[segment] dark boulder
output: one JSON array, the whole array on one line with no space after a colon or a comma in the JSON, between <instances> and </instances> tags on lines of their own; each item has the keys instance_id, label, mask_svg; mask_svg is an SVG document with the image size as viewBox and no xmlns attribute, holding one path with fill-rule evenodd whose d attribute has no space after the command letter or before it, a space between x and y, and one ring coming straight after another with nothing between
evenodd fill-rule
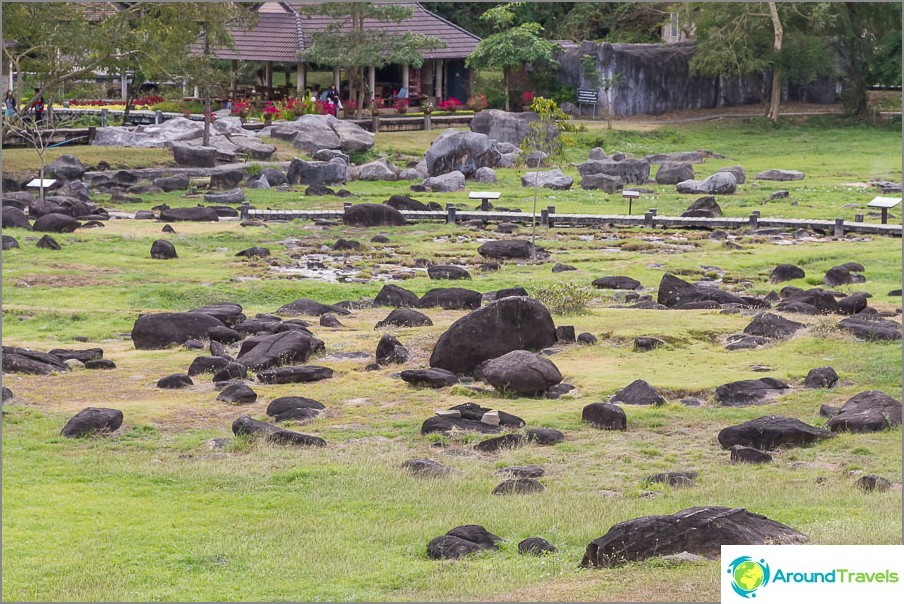
<instances>
[{"instance_id":1,"label":"dark boulder","mask_svg":"<svg viewBox=\"0 0 904 604\"><path fill-rule=\"evenodd\" d=\"M495 300L501 299L506 297L517 296L529 296L528 292L522 287L518 286L516 287L501 289L497 291L494 297Z\"/></svg>"},{"instance_id":2,"label":"dark boulder","mask_svg":"<svg viewBox=\"0 0 904 604\"><path fill-rule=\"evenodd\" d=\"M388 316L376 324L375 329L378 329L387 326L409 327L432 326L433 324L429 317L420 312L408 309L397 309L390 312Z\"/></svg>"},{"instance_id":3,"label":"dark boulder","mask_svg":"<svg viewBox=\"0 0 904 604\"><path fill-rule=\"evenodd\" d=\"M784 282L796 279L801 279L805 277L805 271L796 265L790 264L778 264L773 270L770 276L770 281L773 283L777 283Z\"/></svg>"},{"instance_id":4,"label":"dark boulder","mask_svg":"<svg viewBox=\"0 0 904 604\"><path fill-rule=\"evenodd\" d=\"M215 209L210 207L196 206L197 207L173 208L161 210L159 220L166 222L191 221L208 222L215 222L219 221L219 217Z\"/></svg>"},{"instance_id":5,"label":"dark boulder","mask_svg":"<svg viewBox=\"0 0 904 604\"><path fill-rule=\"evenodd\" d=\"M291 421L299 423L305 423L317 418L320 414L320 410L298 407L300 408L292 408L273 416L275 422L279 423Z\"/></svg>"},{"instance_id":6,"label":"dark boulder","mask_svg":"<svg viewBox=\"0 0 904 604\"><path fill-rule=\"evenodd\" d=\"M217 397L217 400L230 403L239 404L249 404L254 403L257 399L257 393L247 385L243 383L233 383L223 389Z\"/></svg>"},{"instance_id":7,"label":"dark boulder","mask_svg":"<svg viewBox=\"0 0 904 604\"><path fill-rule=\"evenodd\" d=\"M574 343L576 340L575 330L574 326L557 326L556 331L557 341L561 343Z\"/></svg>"},{"instance_id":8,"label":"dark boulder","mask_svg":"<svg viewBox=\"0 0 904 604\"><path fill-rule=\"evenodd\" d=\"M305 383L330 379L333 375L333 370L326 367L309 365L311 366L294 366L282 367L266 370L257 374L257 379L263 383L272 384Z\"/></svg>"},{"instance_id":9,"label":"dark boulder","mask_svg":"<svg viewBox=\"0 0 904 604\"><path fill-rule=\"evenodd\" d=\"M460 132L449 129L434 140L424 155L429 176L433 177L456 171L460 172L467 177L473 176L480 167L497 167L501 158L501 154L496 148L493 140L484 134L476 132Z\"/></svg>"},{"instance_id":10,"label":"dark boulder","mask_svg":"<svg viewBox=\"0 0 904 604\"><path fill-rule=\"evenodd\" d=\"M177 175L157 178L152 181L154 185L161 188L164 192L168 192L180 190L188 190L190 183L188 175Z\"/></svg>"},{"instance_id":11,"label":"dark boulder","mask_svg":"<svg viewBox=\"0 0 904 604\"><path fill-rule=\"evenodd\" d=\"M482 441L474 446L474 450L486 453L495 453L505 449L510 449L517 448L525 444L525 438L519 434L504 434L506 435L496 437Z\"/></svg>"},{"instance_id":12,"label":"dark boulder","mask_svg":"<svg viewBox=\"0 0 904 604\"><path fill-rule=\"evenodd\" d=\"M196 167L215 167L218 151L216 147L195 145L180 143L173 143L171 147L173 152L174 160L178 165Z\"/></svg>"},{"instance_id":13,"label":"dark boulder","mask_svg":"<svg viewBox=\"0 0 904 604\"><path fill-rule=\"evenodd\" d=\"M408 357L407 351L398 339L390 334L384 334L378 343L375 354L376 358L376 362L380 365L386 365L396 363L404 363Z\"/></svg>"},{"instance_id":14,"label":"dark boulder","mask_svg":"<svg viewBox=\"0 0 904 604\"><path fill-rule=\"evenodd\" d=\"M485 414L492 410L473 403L464 403L450 408L450 411L458 411L463 419L479 421L483 418ZM525 425L525 421L519 417L502 411L498 411L499 421L499 426L515 429L521 428Z\"/></svg>"},{"instance_id":15,"label":"dark boulder","mask_svg":"<svg viewBox=\"0 0 904 604\"><path fill-rule=\"evenodd\" d=\"M323 304L307 298L300 298L292 302L281 307L275 311L275 315L286 316L320 316L327 313L343 316L351 314L348 310L337 306Z\"/></svg>"},{"instance_id":16,"label":"dark boulder","mask_svg":"<svg viewBox=\"0 0 904 604\"><path fill-rule=\"evenodd\" d=\"M540 482L533 478L517 478L503 481L493 489L492 494L495 495L521 494L531 494L544 492L546 489Z\"/></svg>"},{"instance_id":17,"label":"dark boulder","mask_svg":"<svg viewBox=\"0 0 904 604\"><path fill-rule=\"evenodd\" d=\"M865 310L868 305L868 301L867 297L860 293L856 293L838 300L838 313L845 315L854 315Z\"/></svg>"},{"instance_id":18,"label":"dark boulder","mask_svg":"<svg viewBox=\"0 0 904 604\"><path fill-rule=\"evenodd\" d=\"M453 468L444 465L429 459L411 459L402 463L401 467L416 476L421 477L432 478L448 476L454 472Z\"/></svg>"},{"instance_id":19,"label":"dark boulder","mask_svg":"<svg viewBox=\"0 0 904 604\"><path fill-rule=\"evenodd\" d=\"M48 352L48 354L52 355L63 361L74 359L84 363L91 360L102 359L104 354L102 348L92 348L88 349L77 350L61 349L53 349Z\"/></svg>"},{"instance_id":20,"label":"dark boulder","mask_svg":"<svg viewBox=\"0 0 904 604\"><path fill-rule=\"evenodd\" d=\"M804 387L809 388L832 388L837 384L839 377L832 367L812 368L808 373L804 381Z\"/></svg>"},{"instance_id":21,"label":"dark boulder","mask_svg":"<svg viewBox=\"0 0 904 604\"><path fill-rule=\"evenodd\" d=\"M540 537L530 537L519 542L518 547L518 551L519 555L529 555L540 556L544 554L557 552L557 548L546 540Z\"/></svg>"},{"instance_id":22,"label":"dark boulder","mask_svg":"<svg viewBox=\"0 0 904 604\"><path fill-rule=\"evenodd\" d=\"M860 339L869 340L876 340L893 341L902 339L901 326L899 323L879 318L860 315L855 315L844 319L838 323L838 327L850 332Z\"/></svg>"},{"instance_id":23,"label":"dark boulder","mask_svg":"<svg viewBox=\"0 0 904 604\"><path fill-rule=\"evenodd\" d=\"M252 370L260 370L296 362L304 363L313 355L324 351L325 347L323 342L300 330L289 330L270 335L256 336L247 339L242 342L239 354L236 360Z\"/></svg>"},{"instance_id":24,"label":"dark boulder","mask_svg":"<svg viewBox=\"0 0 904 604\"><path fill-rule=\"evenodd\" d=\"M54 239L48 235L43 235L38 241L35 246L41 249L45 249L58 251L62 249L58 242Z\"/></svg>"},{"instance_id":25,"label":"dark boulder","mask_svg":"<svg viewBox=\"0 0 904 604\"><path fill-rule=\"evenodd\" d=\"M205 193L203 198L206 203L213 204L216 210L223 204L239 204L245 201L245 195L243 189L237 187L221 192L211 192ZM238 214L234 209L227 206L222 208L225 212L218 212L218 216L237 216Z\"/></svg>"},{"instance_id":26,"label":"dark boulder","mask_svg":"<svg viewBox=\"0 0 904 604\"><path fill-rule=\"evenodd\" d=\"M210 174L209 189L214 190L227 190L237 188L241 183L244 177L243 169L236 169L238 170L221 171Z\"/></svg>"},{"instance_id":27,"label":"dark boulder","mask_svg":"<svg viewBox=\"0 0 904 604\"><path fill-rule=\"evenodd\" d=\"M441 388L454 385L458 383L459 379L457 375L451 372L441 369L421 369L419 370L405 370L400 373L400 377L404 381L415 386L423 386L433 388Z\"/></svg>"},{"instance_id":28,"label":"dark boulder","mask_svg":"<svg viewBox=\"0 0 904 604\"><path fill-rule=\"evenodd\" d=\"M901 425L902 421L902 403L889 395L877 390L871 390L857 394L846 402L835 416L831 418L827 424L827 428L833 432L852 432L861 433L882 431Z\"/></svg>"},{"instance_id":29,"label":"dark boulder","mask_svg":"<svg viewBox=\"0 0 904 604\"><path fill-rule=\"evenodd\" d=\"M613 159L607 160L588 160L577 165L578 171L583 179L594 175L601 174L611 177L619 178L622 184L642 184L646 182L650 173L650 163L643 159L624 159L618 162Z\"/></svg>"},{"instance_id":30,"label":"dark boulder","mask_svg":"<svg viewBox=\"0 0 904 604\"><path fill-rule=\"evenodd\" d=\"M407 223L404 217L397 209L381 204L357 204L345 210L343 214L343 223L349 226L371 227L380 226L403 226Z\"/></svg>"},{"instance_id":31,"label":"dark boulder","mask_svg":"<svg viewBox=\"0 0 904 604\"><path fill-rule=\"evenodd\" d=\"M685 162L663 162L660 166L656 174L655 181L659 184L676 185L680 182L693 179L695 175L693 165Z\"/></svg>"},{"instance_id":32,"label":"dark boulder","mask_svg":"<svg viewBox=\"0 0 904 604\"><path fill-rule=\"evenodd\" d=\"M458 559L479 551L492 549L493 550L499 549L498 543L502 539L488 532L484 527L477 525L467 525L454 528L444 535L432 539L427 545L427 554L429 559Z\"/></svg>"},{"instance_id":33,"label":"dark boulder","mask_svg":"<svg viewBox=\"0 0 904 604\"><path fill-rule=\"evenodd\" d=\"M651 386L643 380L638 379L619 391L611 397L611 402L618 403L640 405L660 405L665 404L665 399Z\"/></svg>"},{"instance_id":34,"label":"dark boulder","mask_svg":"<svg viewBox=\"0 0 904 604\"><path fill-rule=\"evenodd\" d=\"M561 431L551 428L536 428L527 431L526 435L528 442L543 446L552 446L565 441L565 435Z\"/></svg>"},{"instance_id":35,"label":"dark boulder","mask_svg":"<svg viewBox=\"0 0 904 604\"><path fill-rule=\"evenodd\" d=\"M312 446L326 446L326 441L318 437L295 432L283 429L247 416L241 416L232 425L233 433L237 436L246 436L254 438L261 438L271 443L283 445Z\"/></svg>"},{"instance_id":36,"label":"dark boulder","mask_svg":"<svg viewBox=\"0 0 904 604\"><path fill-rule=\"evenodd\" d=\"M385 284L375 298L374 303L375 306L387 306L399 308L406 308L417 307L419 303L419 298L415 293L411 291L393 284Z\"/></svg>"},{"instance_id":37,"label":"dark boulder","mask_svg":"<svg viewBox=\"0 0 904 604\"><path fill-rule=\"evenodd\" d=\"M634 279L624 276L610 276L608 277L602 277L592 281L592 285L597 288L604 289L634 290L641 286L640 282Z\"/></svg>"},{"instance_id":38,"label":"dark boulder","mask_svg":"<svg viewBox=\"0 0 904 604\"><path fill-rule=\"evenodd\" d=\"M754 380L744 380L733 382L719 386L716 390L716 400L725 406L742 406L766 404L789 389L788 385L774 378L768 377Z\"/></svg>"},{"instance_id":39,"label":"dark boulder","mask_svg":"<svg viewBox=\"0 0 904 604\"><path fill-rule=\"evenodd\" d=\"M86 166L80 162L76 156L67 154L57 158L47 165L45 172L45 178L51 178L66 181L71 181L78 180L84 175L87 170Z\"/></svg>"},{"instance_id":40,"label":"dark boulder","mask_svg":"<svg viewBox=\"0 0 904 604\"><path fill-rule=\"evenodd\" d=\"M790 287L786 287L781 290L781 295L784 300L775 306L775 310L790 312L799 312L803 314L826 314L838 312L838 301L828 292L818 288L814 288L805 291Z\"/></svg>"},{"instance_id":41,"label":"dark boulder","mask_svg":"<svg viewBox=\"0 0 904 604\"><path fill-rule=\"evenodd\" d=\"M346 183L350 178L348 162L338 157L325 161L307 161L296 158L290 162L286 176L287 183L291 185L329 185Z\"/></svg>"},{"instance_id":42,"label":"dark boulder","mask_svg":"<svg viewBox=\"0 0 904 604\"><path fill-rule=\"evenodd\" d=\"M718 440L721 446L726 449L739 445L767 451L782 447L806 446L820 439L833 437L832 432L811 426L797 419L777 416L765 416L760 418L737 425L728 427L720 431L718 435Z\"/></svg>"},{"instance_id":43,"label":"dark boulder","mask_svg":"<svg viewBox=\"0 0 904 604\"><path fill-rule=\"evenodd\" d=\"M470 431L488 434L499 433L502 429L500 426L484 423L478 420L465 419L460 417L454 417L432 416L423 422L421 429L421 435L432 433L443 433L448 434L454 431Z\"/></svg>"},{"instance_id":44,"label":"dark boulder","mask_svg":"<svg viewBox=\"0 0 904 604\"><path fill-rule=\"evenodd\" d=\"M481 256L489 258L530 258L534 251L530 241L524 240L500 240L496 241L489 241L480 246L477 251Z\"/></svg>"},{"instance_id":45,"label":"dark boulder","mask_svg":"<svg viewBox=\"0 0 904 604\"><path fill-rule=\"evenodd\" d=\"M588 345L596 345L598 342L598 338L592 334L586 332L577 335L576 341L581 344Z\"/></svg>"},{"instance_id":46,"label":"dark boulder","mask_svg":"<svg viewBox=\"0 0 904 604\"><path fill-rule=\"evenodd\" d=\"M868 492L883 492L889 490L892 486L892 482L875 474L871 474L860 477L857 481L857 486L861 489Z\"/></svg>"},{"instance_id":47,"label":"dark boulder","mask_svg":"<svg viewBox=\"0 0 904 604\"><path fill-rule=\"evenodd\" d=\"M199 375L205 373L215 373L223 369L229 364L229 360L220 356L199 356L194 359L186 372L190 376Z\"/></svg>"},{"instance_id":48,"label":"dark boulder","mask_svg":"<svg viewBox=\"0 0 904 604\"><path fill-rule=\"evenodd\" d=\"M772 457L770 454L755 448L748 447L740 445L735 445L730 448L730 460L734 463L744 463L755 464L768 463L772 462Z\"/></svg>"},{"instance_id":49,"label":"dark boulder","mask_svg":"<svg viewBox=\"0 0 904 604\"><path fill-rule=\"evenodd\" d=\"M336 316L330 313L327 313L320 316L319 325L323 327L334 328L339 328L343 327L343 325Z\"/></svg>"},{"instance_id":50,"label":"dark boulder","mask_svg":"<svg viewBox=\"0 0 904 604\"><path fill-rule=\"evenodd\" d=\"M721 304L739 304L745 306L749 305L746 301L736 296L713 287L696 286L666 272L661 279L657 296L657 303L669 307L676 307L683 304L705 301L711 301Z\"/></svg>"},{"instance_id":51,"label":"dark boulder","mask_svg":"<svg viewBox=\"0 0 904 604\"><path fill-rule=\"evenodd\" d=\"M362 249L362 246L360 242L353 240L347 240L340 237L333 245L331 249L335 251L357 251Z\"/></svg>"},{"instance_id":52,"label":"dark boulder","mask_svg":"<svg viewBox=\"0 0 904 604\"><path fill-rule=\"evenodd\" d=\"M418 305L421 308L429 308L440 307L447 310L452 310L465 309L474 310L480 308L482 300L482 295L478 292L462 288L435 288L426 292L420 299Z\"/></svg>"},{"instance_id":53,"label":"dark boulder","mask_svg":"<svg viewBox=\"0 0 904 604\"><path fill-rule=\"evenodd\" d=\"M32 227L34 231L56 233L71 233L80 226L79 221L72 217L64 214L56 213L49 213L41 216L35 221Z\"/></svg>"},{"instance_id":54,"label":"dark boulder","mask_svg":"<svg viewBox=\"0 0 904 604\"><path fill-rule=\"evenodd\" d=\"M777 543L802 543L808 539L805 535L787 526L741 508L712 506L688 508L673 515L643 517L615 524L604 536L589 543L580 565L585 568L608 568L657 556L663 556L687 552L711 558L719 558L721 545L757 545Z\"/></svg>"},{"instance_id":55,"label":"dark boulder","mask_svg":"<svg viewBox=\"0 0 904 604\"><path fill-rule=\"evenodd\" d=\"M245 379L247 376L247 368L241 363L231 361L213 375L213 380L215 383L241 379Z\"/></svg>"},{"instance_id":56,"label":"dark boulder","mask_svg":"<svg viewBox=\"0 0 904 604\"><path fill-rule=\"evenodd\" d=\"M159 349L166 348L174 344L182 344L190 339L206 339L208 330L214 327L222 327L223 323L218 319L210 315L198 312L189 312L185 313L156 313L143 315L135 321L131 334L131 339L137 349Z\"/></svg>"},{"instance_id":57,"label":"dark boulder","mask_svg":"<svg viewBox=\"0 0 904 604\"><path fill-rule=\"evenodd\" d=\"M502 392L512 391L521 395L535 395L543 392L562 381L562 376L557 367L548 359L524 350L516 350L489 361L483 368L482 372L485 380Z\"/></svg>"},{"instance_id":58,"label":"dark boulder","mask_svg":"<svg viewBox=\"0 0 904 604\"><path fill-rule=\"evenodd\" d=\"M92 370L109 370L116 369L116 366L114 362L108 359L94 359L85 362L84 365L85 369Z\"/></svg>"},{"instance_id":59,"label":"dark boulder","mask_svg":"<svg viewBox=\"0 0 904 604\"><path fill-rule=\"evenodd\" d=\"M656 348L665 344L664 340L649 336L637 336L634 340L634 350L638 352L648 352L653 350Z\"/></svg>"},{"instance_id":60,"label":"dark boulder","mask_svg":"<svg viewBox=\"0 0 904 604\"><path fill-rule=\"evenodd\" d=\"M157 382L156 387L162 389L180 389L195 385L188 375L184 374L172 374L162 378Z\"/></svg>"},{"instance_id":61,"label":"dark boulder","mask_svg":"<svg viewBox=\"0 0 904 604\"><path fill-rule=\"evenodd\" d=\"M152 259L163 260L174 259L178 257L177 254L176 249L173 243L167 240L156 240L152 245L150 253Z\"/></svg>"},{"instance_id":62,"label":"dark boulder","mask_svg":"<svg viewBox=\"0 0 904 604\"><path fill-rule=\"evenodd\" d=\"M59 371L67 371L71 370L62 360L54 355L18 347L2 346L2 373L22 373L36 375L45 375Z\"/></svg>"},{"instance_id":63,"label":"dark boulder","mask_svg":"<svg viewBox=\"0 0 904 604\"><path fill-rule=\"evenodd\" d=\"M557 263L552 267L552 272L555 273L570 271L574 271L579 270L573 266Z\"/></svg>"},{"instance_id":64,"label":"dark boulder","mask_svg":"<svg viewBox=\"0 0 904 604\"><path fill-rule=\"evenodd\" d=\"M538 350L554 345L556 341L555 325L547 309L539 301L523 297L511 297L492 302L459 319L438 339L430 358L430 366L444 369L457 373L469 373L484 361L496 358L514 350Z\"/></svg>"},{"instance_id":65,"label":"dark boulder","mask_svg":"<svg viewBox=\"0 0 904 604\"><path fill-rule=\"evenodd\" d=\"M32 226L25 214L22 210L14 207L8 207L4 206L2 210L2 229L13 228L21 228L27 230L32 230Z\"/></svg>"},{"instance_id":66,"label":"dark boulder","mask_svg":"<svg viewBox=\"0 0 904 604\"><path fill-rule=\"evenodd\" d=\"M824 276L824 283L830 287L835 287L852 283L851 275L849 270L842 266L836 266L829 269Z\"/></svg>"},{"instance_id":67,"label":"dark boulder","mask_svg":"<svg viewBox=\"0 0 904 604\"><path fill-rule=\"evenodd\" d=\"M645 478L643 482L648 483L656 483L667 484L676 488L692 486L698 475L697 471L672 471L653 474Z\"/></svg>"},{"instance_id":68,"label":"dark boulder","mask_svg":"<svg viewBox=\"0 0 904 604\"><path fill-rule=\"evenodd\" d=\"M600 403L591 403L582 409L582 421L586 422L595 427L606 430L618 430L622 431L626 430L627 421L625 412L619 406L609 403Z\"/></svg>"},{"instance_id":69,"label":"dark boulder","mask_svg":"<svg viewBox=\"0 0 904 604\"><path fill-rule=\"evenodd\" d=\"M297 409L301 408L319 412L324 410L325 406L321 403L315 400L303 397L293 396L288 396L275 399L269 404L266 413L270 417L287 413L293 409Z\"/></svg>"},{"instance_id":70,"label":"dark boulder","mask_svg":"<svg viewBox=\"0 0 904 604\"><path fill-rule=\"evenodd\" d=\"M428 206L427 205L406 195L393 195L386 201L383 203L397 210L418 211L428 211Z\"/></svg>"},{"instance_id":71,"label":"dark boulder","mask_svg":"<svg viewBox=\"0 0 904 604\"><path fill-rule=\"evenodd\" d=\"M771 313L761 313L755 317L751 323L745 327L744 333L750 335L776 339L783 339L791 337L797 331L805 327L803 324L792 321Z\"/></svg>"},{"instance_id":72,"label":"dark boulder","mask_svg":"<svg viewBox=\"0 0 904 604\"><path fill-rule=\"evenodd\" d=\"M467 270L461 267L450 265L435 265L428 267L427 273L430 279L435 279L458 280L462 279L466 280L470 280L471 276Z\"/></svg>"},{"instance_id":73,"label":"dark boulder","mask_svg":"<svg viewBox=\"0 0 904 604\"><path fill-rule=\"evenodd\" d=\"M238 342L244 339L244 335L236 330L235 330L225 326L221 327L215 327L208 330L208 336L211 341L215 341L224 344L230 344Z\"/></svg>"},{"instance_id":74,"label":"dark boulder","mask_svg":"<svg viewBox=\"0 0 904 604\"><path fill-rule=\"evenodd\" d=\"M115 432L123 423L123 413L118 410L103 408L86 407L71 418L61 431L61 435L67 437L82 437L97 434Z\"/></svg>"},{"instance_id":75,"label":"dark boulder","mask_svg":"<svg viewBox=\"0 0 904 604\"><path fill-rule=\"evenodd\" d=\"M211 304L189 310L189 312L203 313L215 317L226 325L233 327L239 323L245 321L246 317L243 313L242 305L224 302L222 303Z\"/></svg>"}]
</instances>

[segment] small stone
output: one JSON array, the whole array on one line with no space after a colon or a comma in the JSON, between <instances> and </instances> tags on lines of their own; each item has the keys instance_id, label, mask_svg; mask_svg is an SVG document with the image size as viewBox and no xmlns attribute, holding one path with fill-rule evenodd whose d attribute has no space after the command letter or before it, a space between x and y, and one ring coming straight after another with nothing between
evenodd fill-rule
<instances>
[{"instance_id":1,"label":"small stone","mask_svg":"<svg viewBox=\"0 0 904 604\"><path fill-rule=\"evenodd\" d=\"M480 421L483 423L496 426L500 425L500 418L498 410L492 410L483 414L483 415Z\"/></svg>"}]
</instances>

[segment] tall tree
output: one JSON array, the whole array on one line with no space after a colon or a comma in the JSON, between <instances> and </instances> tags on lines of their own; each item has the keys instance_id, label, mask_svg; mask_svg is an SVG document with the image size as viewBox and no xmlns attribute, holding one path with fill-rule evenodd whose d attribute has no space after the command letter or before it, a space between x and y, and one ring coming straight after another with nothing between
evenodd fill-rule
<instances>
[{"instance_id":1,"label":"tall tree","mask_svg":"<svg viewBox=\"0 0 904 604\"><path fill-rule=\"evenodd\" d=\"M423 51L445 47L437 38L414 32L390 32L386 26L393 23L399 23L412 15L412 9L407 6L361 2L357 3L323 3L318 5L300 8L302 13L323 15L330 18L332 22L324 31L313 33L311 46L301 54L308 62L346 70L355 89L358 118L365 101L364 68L371 66L377 69L389 64L410 65L417 68L424 63ZM366 95L373 95L375 91L369 90Z\"/></svg>"},{"instance_id":2,"label":"tall tree","mask_svg":"<svg viewBox=\"0 0 904 604\"><path fill-rule=\"evenodd\" d=\"M557 64L554 55L556 44L542 38L543 28L537 23L532 22L514 26L517 17L516 13L521 3L509 3L486 11L481 19L492 24L496 32L480 42L475 49L466 59L466 66L481 69L499 69L503 71L505 101L505 110L510 111L509 91L510 87L510 77L513 70L521 67L528 63L550 67Z\"/></svg>"},{"instance_id":3,"label":"tall tree","mask_svg":"<svg viewBox=\"0 0 904 604\"><path fill-rule=\"evenodd\" d=\"M782 85L784 81L809 81L819 75L830 73L832 69L825 39L825 4L807 4L760 2L756 3L699 3L691 5L690 16L696 27L697 50L690 64L691 74L737 76L772 70L772 91L767 115L774 124L779 118Z\"/></svg>"}]
</instances>

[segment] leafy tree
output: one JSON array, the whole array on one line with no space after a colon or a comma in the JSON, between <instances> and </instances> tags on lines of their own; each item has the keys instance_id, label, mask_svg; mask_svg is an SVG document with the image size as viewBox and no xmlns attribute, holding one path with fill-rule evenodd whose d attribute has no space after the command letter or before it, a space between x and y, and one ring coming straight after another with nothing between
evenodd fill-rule
<instances>
[{"instance_id":1,"label":"leafy tree","mask_svg":"<svg viewBox=\"0 0 904 604\"><path fill-rule=\"evenodd\" d=\"M356 104L359 118L365 99L364 70L368 65L380 68L387 64L407 64L419 68L424 62L422 51L444 47L443 43L436 38L413 32L393 33L378 24L398 23L411 16L412 10L404 5L363 3L323 3L319 5L299 8L303 13L318 14L331 18L332 22L324 31L312 33L312 45L301 54L307 62L345 69L350 75L350 80L357 92ZM367 91L369 96L375 91Z\"/></svg>"},{"instance_id":2,"label":"leafy tree","mask_svg":"<svg viewBox=\"0 0 904 604\"><path fill-rule=\"evenodd\" d=\"M57 130L71 126L71 120L51 119L47 116L39 122L31 115L22 118L15 116L6 122L5 126L10 134L22 139L27 145L33 149L38 156L40 162L39 177L41 181L45 180L46 164L46 152L50 147ZM42 182L38 192L40 201L45 201L45 189Z\"/></svg>"},{"instance_id":3,"label":"leafy tree","mask_svg":"<svg viewBox=\"0 0 904 604\"><path fill-rule=\"evenodd\" d=\"M655 43L660 41L661 27L668 18L670 11L669 3L645 2L576 2L566 14L548 23L539 21L553 32L555 37L580 41L587 40L602 40L610 42L641 43Z\"/></svg>"},{"instance_id":4,"label":"leafy tree","mask_svg":"<svg viewBox=\"0 0 904 604\"><path fill-rule=\"evenodd\" d=\"M601 79L601 85L604 90L606 98L606 111L607 129L612 130L611 116L612 114L611 108L612 102L611 104L610 90L620 87L624 83L624 79L621 73L615 72L610 76Z\"/></svg>"},{"instance_id":5,"label":"leafy tree","mask_svg":"<svg viewBox=\"0 0 904 604\"><path fill-rule=\"evenodd\" d=\"M528 123L528 131L520 146L519 161L521 165L526 166L531 156L546 154L547 159L561 161L564 157L564 149L575 144L575 139L573 135L577 130L569 115L563 112L553 100L538 96L532 100L531 109L539 118ZM537 212L539 165L535 168L533 212L535 218ZM533 220L531 243L532 255L535 248L536 230L536 219Z\"/></svg>"},{"instance_id":6,"label":"leafy tree","mask_svg":"<svg viewBox=\"0 0 904 604\"><path fill-rule=\"evenodd\" d=\"M480 19L492 24L496 32L479 43L475 49L466 59L466 66L481 69L499 69L503 71L505 101L505 111L510 110L509 88L511 71L528 63L550 67L558 64L554 57L555 43L542 38L543 28L537 23L524 23L517 26L512 26L516 19L516 10L521 3L511 3L487 10Z\"/></svg>"},{"instance_id":7,"label":"leafy tree","mask_svg":"<svg viewBox=\"0 0 904 604\"><path fill-rule=\"evenodd\" d=\"M772 88L768 117L774 124L779 116L783 80L808 81L832 71L824 33L826 4L760 3L700 3L693 5L690 14L696 28L697 50L690 64L691 74L741 76L772 69Z\"/></svg>"}]
</instances>

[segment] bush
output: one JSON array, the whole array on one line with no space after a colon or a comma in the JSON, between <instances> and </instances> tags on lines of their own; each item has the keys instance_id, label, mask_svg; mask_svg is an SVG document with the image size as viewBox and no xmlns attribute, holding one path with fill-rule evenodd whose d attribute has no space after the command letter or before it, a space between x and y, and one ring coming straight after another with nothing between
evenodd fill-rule
<instances>
[{"instance_id":1,"label":"bush","mask_svg":"<svg viewBox=\"0 0 904 604\"><path fill-rule=\"evenodd\" d=\"M563 281L541 289L537 290L534 297L546 306L551 313L559 315L582 314L587 310L587 305L595 297L592 288L575 281Z\"/></svg>"}]
</instances>

